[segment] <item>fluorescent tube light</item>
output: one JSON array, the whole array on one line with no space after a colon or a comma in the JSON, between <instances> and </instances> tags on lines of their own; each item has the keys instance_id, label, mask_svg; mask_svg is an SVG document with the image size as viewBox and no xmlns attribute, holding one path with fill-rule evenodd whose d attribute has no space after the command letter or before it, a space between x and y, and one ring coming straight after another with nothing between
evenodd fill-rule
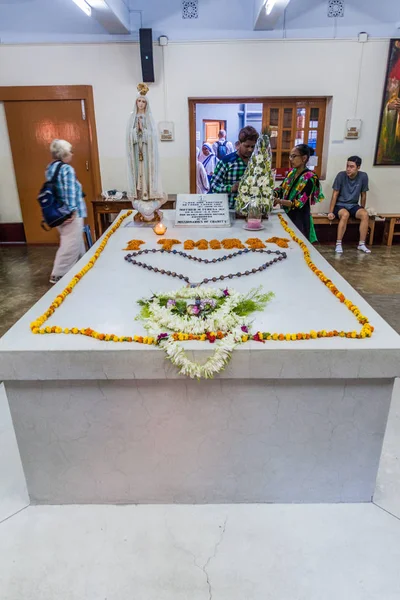
<instances>
[{"instance_id":1,"label":"fluorescent tube light","mask_svg":"<svg viewBox=\"0 0 400 600\"><path fill-rule=\"evenodd\" d=\"M91 8L88 3L84 0L73 0L74 3L84 12L89 16L91 16Z\"/></svg>"},{"instance_id":2,"label":"fluorescent tube light","mask_svg":"<svg viewBox=\"0 0 400 600\"><path fill-rule=\"evenodd\" d=\"M276 0L267 0L265 7L266 9L266 13L268 16L271 12L276 2Z\"/></svg>"}]
</instances>

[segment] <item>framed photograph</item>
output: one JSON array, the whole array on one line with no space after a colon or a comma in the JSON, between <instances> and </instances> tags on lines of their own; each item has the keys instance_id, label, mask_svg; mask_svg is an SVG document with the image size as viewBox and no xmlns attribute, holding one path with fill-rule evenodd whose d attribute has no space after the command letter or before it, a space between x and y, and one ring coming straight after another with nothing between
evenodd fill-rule
<instances>
[{"instance_id":1,"label":"framed photograph","mask_svg":"<svg viewBox=\"0 0 400 600\"><path fill-rule=\"evenodd\" d=\"M390 41L389 54L385 82L378 134L375 156L374 165L389 166L400 166L400 39L393 39Z\"/></svg>"}]
</instances>

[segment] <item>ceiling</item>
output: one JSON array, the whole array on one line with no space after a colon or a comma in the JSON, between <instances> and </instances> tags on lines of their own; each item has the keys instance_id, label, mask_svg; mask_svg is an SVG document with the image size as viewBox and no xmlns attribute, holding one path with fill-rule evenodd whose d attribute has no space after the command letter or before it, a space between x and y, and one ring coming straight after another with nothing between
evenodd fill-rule
<instances>
[{"instance_id":1,"label":"ceiling","mask_svg":"<svg viewBox=\"0 0 400 600\"><path fill-rule=\"evenodd\" d=\"M198 19L182 19L182 0L86 0L90 4L98 8L89 17L71 0L0 0L0 43L95 42L108 42L138 39L138 30L140 26L152 28L154 39L161 35L167 35L171 41L196 40L286 38L344 38L355 37L360 31L367 31L371 37L400 37L400 0L344 0L344 16L339 18L328 18L328 0L277 0L268 18L265 13L265 0L198 0Z\"/></svg>"}]
</instances>

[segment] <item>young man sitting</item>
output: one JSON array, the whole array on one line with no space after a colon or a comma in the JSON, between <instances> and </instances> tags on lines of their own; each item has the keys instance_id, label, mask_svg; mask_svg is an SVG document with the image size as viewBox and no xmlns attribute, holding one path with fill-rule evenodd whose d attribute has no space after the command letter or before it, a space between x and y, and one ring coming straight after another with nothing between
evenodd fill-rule
<instances>
[{"instance_id":1,"label":"young man sitting","mask_svg":"<svg viewBox=\"0 0 400 600\"><path fill-rule=\"evenodd\" d=\"M367 254L371 252L365 244L366 238L368 231L369 216L365 209L366 201L366 196L368 189L368 175L360 170L362 159L357 156L350 156L347 161L346 170L338 173L333 184L333 192L328 217L331 221L335 218L339 219L338 231L335 252L339 254L343 253L342 241L347 225L349 216L360 220L360 240L357 249ZM361 207L360 204L360 196L361 198Z\"/></svg>"}]
</instances>

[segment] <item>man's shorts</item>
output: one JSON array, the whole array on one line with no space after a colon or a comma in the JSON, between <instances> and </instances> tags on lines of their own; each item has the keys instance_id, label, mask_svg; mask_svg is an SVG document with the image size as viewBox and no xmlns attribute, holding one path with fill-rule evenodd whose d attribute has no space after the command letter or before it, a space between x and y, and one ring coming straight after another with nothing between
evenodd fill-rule
<instances>
[{"instance_id":1,"label":"man's shorts","mask_svg":"<svg viewBox=\"0 0 400 600\"><path fill-rule=\"evenodd\" d=\"M349 212L350 216L350 217L355 218L356 214L362 207L358 205L346 207L344 206L335 206L333 212L336 218L340 218L338 214L340 210L344 208Z\"/></svg>"}]
</instances>

